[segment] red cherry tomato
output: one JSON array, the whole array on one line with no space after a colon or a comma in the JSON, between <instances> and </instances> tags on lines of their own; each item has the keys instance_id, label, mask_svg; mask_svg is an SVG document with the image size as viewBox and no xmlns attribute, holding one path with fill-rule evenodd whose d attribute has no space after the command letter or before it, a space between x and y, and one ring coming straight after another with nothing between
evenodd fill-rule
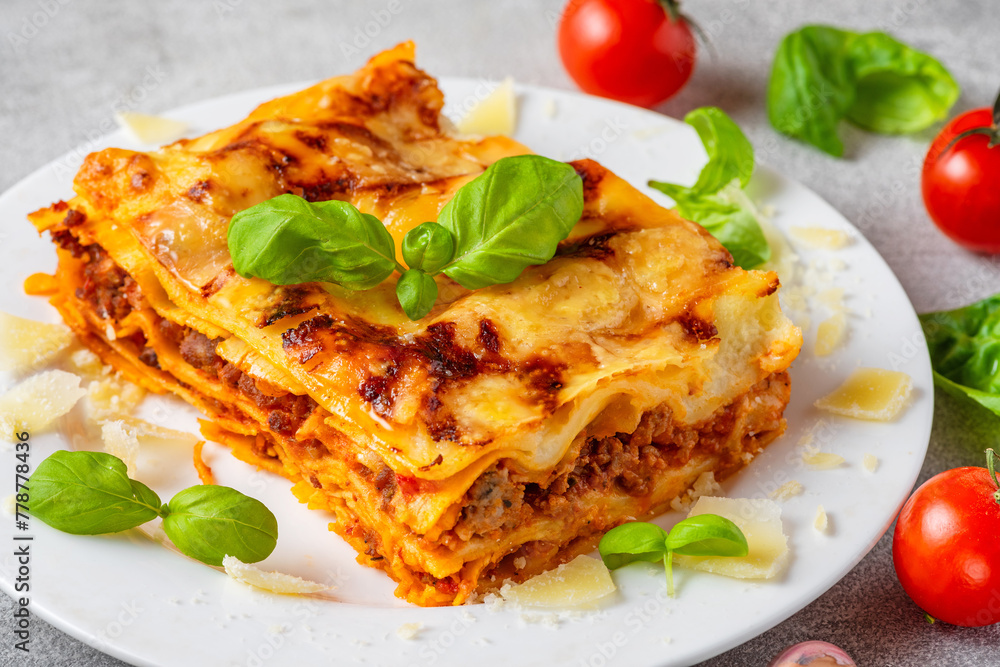
<instances>
[{"instance_id":1,"label":"red cherry tomato","mask_svg":"<svg viewBox=\"0 0 1000 667\"><path fill-rule=\"evenodd\" d=\"M984 108L972 110L953 119L934 140L926 156L922 171L922 189L925 206L933 221L950 238L970 250L989 253L1000 253L1000 145L989 147L990 142L999 139L994 121L1000 113L1000 97L994 110ZM979 128L979 132L964 137L945 150L958 135Z\"/></svg>"},{"instance_id":2,"label":"red cherry tomato","mask_svg":"<svg viewBox=\"0 0 1000 667\"><path fill-rule=\"evenodd\" d=\"M677 12L676 0L570 0L564 11L558 32L558 42L561 59L568 73L585 92L641 106L652 107L672 96L683 87L691 75L696 60L696 44L688 21Z\"/></svg>"},{"instance_id":3,"label":"red cherry tomato","mask_svg":"<svg viewBox=\"0 0 1000 667\"><path fill-rule=\"evenodd\" d=\"M905 504L898 518L893 539L893 559L898 578L909 596L925 611L933 617L954 625L977 627L1000 622L1000 503L994 496L998 490L996 481L991 481L989 471L978 467L963 467L940 473L921 485Z\"/></svg>"}]
</instances>

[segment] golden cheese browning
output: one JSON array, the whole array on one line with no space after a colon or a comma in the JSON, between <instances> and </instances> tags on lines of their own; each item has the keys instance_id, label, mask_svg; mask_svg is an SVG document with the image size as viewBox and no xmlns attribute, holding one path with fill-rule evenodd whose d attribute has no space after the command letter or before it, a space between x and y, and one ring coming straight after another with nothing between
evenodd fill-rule
<instances>
[{"instance_id":1,"label":"golden cheese browning","mask_svg":"<svg viewBox=\"0 0 1000 667\"><path fill-rule=\"evenodd\" d=\"M438 275L439 299L428 318L411 322L398 306L393 278L372 290L355 293L327 283L280 287L234 274L226 242L228 220L238 211L288 191L311 200L343 199L383 220L398 246L408 229L435 217L456 190L501 157L529 152L506 137L466 138L454 135L440 114L443 100L435 81L413 65L413 45L405 44L374 57L361 71L261 105L242 123L147 154L111 149L89 156L74 182L77 197L32 214L32 222L59 245L59 291L52 301L84 342L129 377L155 391L173 391L209 414L205 435L231 446L237 456L290 478L302 502L334 512L333 528L358 548L360 561L382 568L400 582L398 594L421 605L460 603L471 594L552 566L592 546L602 531L631 517L662 510L703 471L732 472L784 429L781 413L789 397L786 370L801 346L800 333L778 310L776 274L738 269L725 249L699 226L668 212L593 160L572 163L584 180L585 214L549 263L528 268L515 282L470 291Z\"/></svg>"}]
</instances>

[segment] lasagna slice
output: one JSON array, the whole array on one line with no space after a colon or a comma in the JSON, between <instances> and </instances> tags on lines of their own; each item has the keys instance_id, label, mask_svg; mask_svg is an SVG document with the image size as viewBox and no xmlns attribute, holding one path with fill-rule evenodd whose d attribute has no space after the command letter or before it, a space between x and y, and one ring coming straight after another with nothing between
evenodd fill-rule
<instances>
[{"instance_id":1,"label":"lasagna slice","mask_svg":"<svg viewBox=\"0 0 1000 667\"><path fill-rule=\"evenodd\" d=\"M664 209L592 160L572 162L584 181L585 213L550 262L528 268L515 282L470 291L438 275L440 297L429 316L413 322L400 311L393 278L371 291L352 292L327 283L280 287L235 275L227 246L227 223L236 212L285 192L316 201L341 198L382 220L398 245L411 227L435 217L456 190L501 157L530 152L509 138L457 136L441 113L443 98L435 80L415 67L411 43L377 55L359 71L261 105L241 123L149 153L110 149L89 155L74 181L76 197L31 214L32 223L58 246L57 292L51 300L84 343L131 380L155 392L173 392L205 412L204 435L231 448L236 457L289 478L300 501L331 513L330 527L357 549L359 562L382 569L398 582L397 595L419 605L449 605L552 567L594 547L602 533L621 522L662 512L704 472L722 478L741 467L783 431L790 384L786 370L800 348L801 334L779 311L776 274L736 268L726 250L702 228Z\"/></svg>"}]
</instances>

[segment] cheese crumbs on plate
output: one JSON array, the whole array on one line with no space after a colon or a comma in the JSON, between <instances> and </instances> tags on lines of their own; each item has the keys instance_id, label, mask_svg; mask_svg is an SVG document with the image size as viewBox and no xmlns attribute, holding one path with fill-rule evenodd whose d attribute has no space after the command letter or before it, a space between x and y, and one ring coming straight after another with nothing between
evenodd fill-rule
<instances>
[{"instance_id":1,"label":"cheese crumbs on plate","mask_svg":"<svg viewBox=\"0 0 1000 667\"><path fill-rule=\"evenodd\" d=\"M865 453L863 460L863 467L866 471L870 473L874 473L878 466L879 462L878 458L874 455L869 453Z\"/></svg>"},{"instance_id":2,"label":"cheese crumbs on plate","mask_svg":"<svg viewBox=\"0 0 1000 667\"><path fill-rule=\"evenodd\" d=\"M816 515L814 521L814 528L821 533L826 533L828 526L828 517L822 505L818 505Z\"/></svg>"},{"instance_id":3,"label":"cheese crumbs on plate","mask_svg":"<svg viewBox=\"0 0 1000 667\"><path fill-rule=\"evenodd\" d=\"M816 407L832 413L857 419L876 421L892 421L902 412L910 397L912 390L912 378L903 372L874 368L859 368L854 371L843 384L828 395L815 402Z\"/></svg>"},{"instance_id":4,"label":"cheese crumbs on plate","mask_svg":"<svg viewBox=\"0 0 1000 667\"><path fill-rule=\"evenodd\" d=\"M836 454L811 449L802 455L802 460L813 469L820 470L828 470L836 468L842 465L845 461L844 457Z\"/></svg>"},{"instance_id":5,"label":"cheese crumbs on plate","mask_svg":"<svg viewBox=\"0 0 1000 667\"><path fill-rule=\"evenodd\" d=\"M816 248L833 250L842 248L849 244L850 238L847 233L841 230L830 229L814 227L793 227L789 230L792 237L808 246Z\"/></svg>"},{"instance_id":6,"label":"cheese crumbs on plate","mask_svg":"<svg viewBox=\"0 0 1000 667\"><path fill-rule=\"evenodd\" d=\"M400 639L407 640L412 640L416 639L423 628L423 624L414 622L415 623L404 623L396 630L396 634Z\"/></svg>"},{"instance_id":7,"label":"cheese crumbs on plate","mask_svg":"<svg viewBox=\"0 0 1000 667\"><path fill-rule=\"evenodd\" d=\"M223 567L229 576L239 582L270 592L284 594L301 594L314 593L327 590L331 587L322 584L302 579L292 575L276 572L265 571L253 565L245 563L235 557L226 555L223 561Z\"/></svg>"},{"instance_id":8,"label":"cheese crumbs on plate","mask_svg":"<svg viewBox=\"0 0 1000 667\"><path fill-rule=\"evenodd\" d=\"M770 493L769 497L778 502L782 502L802 493L804 488L802 484L795 480L790 480Z\"/></svg>"}]
</instances>

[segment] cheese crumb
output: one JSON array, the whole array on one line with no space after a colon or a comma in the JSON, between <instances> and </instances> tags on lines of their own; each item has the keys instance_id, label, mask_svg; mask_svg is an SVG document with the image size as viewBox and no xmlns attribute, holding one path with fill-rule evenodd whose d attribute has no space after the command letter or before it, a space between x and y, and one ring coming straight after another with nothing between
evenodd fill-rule
<instances>
[{"instance_id":1,"label":"cheese crumb","mask_svg":"<svg viewBox=\"0 0 1000 667\"><path fill-rule=\"evenodd\" d=\"M400 639L407 640L413 640L417 638L424 626L420 623L415 622L411 623L404 623L396 630L396 634Z\"/></svg>"},{"instance_id":2,"label":"cheese crumb","mask_svg":"<svg viewBox=\"0 0 1000 667\"><path fill-rule=\"evenodd\" d=\"M811 247L817 248L834 250L842 248L849 244L850 238L847 233L841 230L829 229L814 227L791 227L789 231L792 237Z\"/></svg>"},{"instance_id":3,"label":"cheese crumb","mask_svg":"<svg viewBox=\"0 0 1000 667\"><path fill-rule=\"evenodd\" d=\"M4 514L10 516L14 516L16 513L16 494L11 494L4 497L0 506Z\"/></svg>"},{"instance_id":4,"label":"cheese crumb","mask_svg":"<svg viewBox=\"0 0 1000 667\"><path fill-rule=\"evenodd\" d=\"M592 607L598 602L616 590L608 570L601 560L582 555L569 562L560 565L556 568L542 573L520 584L505 583L499 592L505 601L528 607L557 608L569 608Z\"/></svg>"},{"instance_id":5,"label":"cheese crumb","mask_svg":"<svg viewBox=\"0 0 1000 667\"><path fill-rule=\"evenodd\" d=\"M157 116L128 111L120 111L115 114L116 119L120 126L128 131L138 141L145 144L163 144L174 141L182 136L187 129L187 123Z\"/></svg>"},{"instance_id":6,"label":"cheese crumb","mask_svg":"<svg viewBox=\"0 0 1000 667\"><path fill-rule=\"evenodd\" d=\"M877 469L879 462L878 458L874 455L869 453L865 453L863 460L863 469L870 473L874 473Z\"/></svg>"},{"instance_id":7,"label":"cheese crumb","mask_svg":"<svg viewBox=\"0 0 1000 667\"><path fill-rule=\"evenodd\" d=\"M488 135L497 134L510 136L514 133L516 126L516 97L513 85L513 79L508 77L491 93L486 97L478 102L457 124L458 131L464 134Z\"/></svg>"},{"instance_id":8,"label":"cheese crumb","mask_svg":"<svg viewBox=\"0 0 1000 667\"><path fill-rule=\"evenodd\" d=\"M313 593L326 590L330 587L323 584L302 579L295 576L283 573L265 571L253 565L245 563L235 557L226 555L222 563L227 574L235 580L250 586L271 592L283 594L298 594Z\"/></svg>"},{"instance_id":9,"label":"cheese crumb","mask_svg":"<svg viewBox=\"0 0 1000 667\"><path fill-rule=\"evenodd\" d=\"M701 497L706 496L720 495L722 492L722 487L715 481L714 472L704 472L697 478L692 486L683 494L671 500L670 507L676 511L688 511L695 502Z\"/></svg>"},{"instance_id":10,"label":"cheese crumb","mask_svg":"<svg viewBox=\"0 0 1000 667\"><path fill-rule=\"evenodd\" d=\"M822 505L818 505L816 515L814 521L814 528L821 533L826 533L828 526L828 517Z\"/></svg>"},{"instance_id":11,"label":"cheese crumb","mask_svg":"<svg viewBox=\"0 0 1000 667\"><path fill-rule=\"evenodd\" d=\"M802 493L804 488L802 484L794 480L790 480L770 493L769 496L780 503Z\"/></svg>"},{"instance_id":12,"label":"cheese crumb","mask_svg":"<svg viewBox=\"0 0 1000 667\"><path fill-rule=\"evenodd\" d=\"M814 469L821 470L827 470L836 468L842 465L845 461L844 457L836 454L814 450L810 450L803 454L802 459L805 463Z\"/></svg>"},{"instance_id":13,"label":"cheese crumb","mask_svg":"<svg viewBox=\"0 0 1000 667\"><path fill-rule=\"evenodd\" d=\"M891 421L899 415L907 403L912 392L912 378L905 373L875 368L859 368L854 371L843 384L831 393L815 402L816 407L833 413L858 419L877 421Z\"/></svg>"},{"instance_id":14,"label":"cheese crumb","mask_svg":"<svg viewBox=\"0 0 1000 667\"><path fill-rule=\"evenodd\" d=\"M73 339L71 331L63 324L49 324L19 317L6 313L0 312L0 370L19 373L35 369L48 363L69 347Z\"/></svg>"},{"instance_id":15,"label":"cheese crumb","mask_svg":"<svg viewBox=\"0 0 1000 667\"><path fill-rule=\"evenodd\" d=\"M79 375L88 376L96 378L101 374L104 366L99 357L89 349L84 348L73 351L69 356L69 364L71 369Z\"/></svg>"},{"instance_id":16,"label":"cheese crumb","mask_svg":"<svg viewBox=\"0 0 1000 667\"><path fill-rule=\"evenodd\" d=\"M39 432L51 425L55 420L69 412L86 392L80 387L80 378L74 374L58 370L50 370L30 377L12 388L0 397L0 429L3 433L10 434L20 431L27 431L32 434Z\"/></svg>"},{"instance_id":17,"label":"cheese crumb","mask_svg":"<svg viewBox=\"0 0 1000 667\"><path fill-rule=\"evenodd\" d=\"M526 564L526 557L518 557L513 560L513 564L516 570L520 570L524 568Z\"/></svg>"},{"instance_id":18,"label":"cheese crumb","mask_svg":"<svg viewBox=\"0 0 1000 667\"><path fill-rule=\"evenodd\" d=\"M141 387L116 375L106 377L90 382L87 387L87 395L88 417L92 422L101 422L106 420L117 419L128 415L140 404L145 397L146 391Z\"/></svg>"}]
</instances>

